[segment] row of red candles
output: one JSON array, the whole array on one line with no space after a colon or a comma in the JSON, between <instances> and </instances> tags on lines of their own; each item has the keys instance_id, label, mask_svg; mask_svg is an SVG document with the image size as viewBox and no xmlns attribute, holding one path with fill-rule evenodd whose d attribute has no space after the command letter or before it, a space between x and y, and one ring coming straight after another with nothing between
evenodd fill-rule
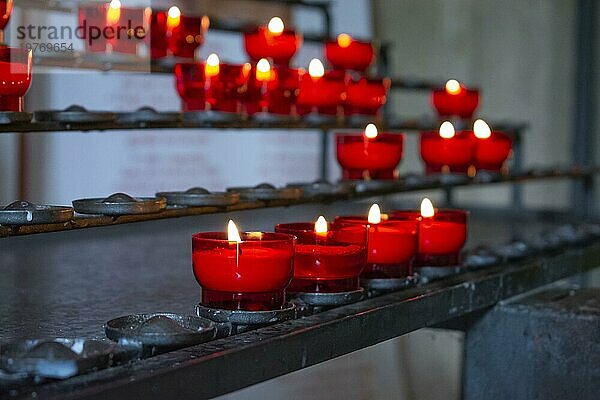
<instances>
[{"instance_id":1,"label":"row of red candles","mask_svg":"<svg viewBox=\"0 0 600 400\"><path fill-rule=\"evenodd\" d=\"M371 207L368 217L360 216L337 217L331 225L322 216L315 222L278 224L274 233L254 232L239 234L234 223L230 221L227 233L199 233L192 236L194 276L202 287L202 303L207 306L228 309L260 310L281 308L285 302L285 292L334 293L354 291L360 289L360 279L403 279L412 274L413 265L446 267L458 265L460 258L459 254L467 238L467 213L461 210L435 209L429 199L424 199L420 211L394 211L389 216L381 213L377 204Z\"/></svg>"}]
</instances>

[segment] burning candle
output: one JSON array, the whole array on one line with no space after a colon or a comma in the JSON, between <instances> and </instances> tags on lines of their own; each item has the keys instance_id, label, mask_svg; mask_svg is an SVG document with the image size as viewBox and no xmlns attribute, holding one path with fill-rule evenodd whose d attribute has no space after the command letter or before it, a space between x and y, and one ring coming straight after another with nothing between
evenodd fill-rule
<instances>
[{"instance_id":1,"label":"burning candle","mask_svg":"<svg viewBox=\"0 0 600 400\"><path fill-rule=\"evenodd\" d=\"M204 42L205 35L210 25L210 19L206 16L190 16L182 14L180 10L176 7L171 7L168 12L167 27L168 47L172 54L177 57L194 58L196 49L201 46Z\"/></svg>"},{"instance_id":2,"label":"burning candle","mask_svg":"<svg viewBox=\"0 0 600 400\"><path fill-rule=\"evenodd\" d=\"M226 309L255 311L281 309L285 303L285 290L293 276L295 237L285 234L257 232L247 232L240 235L234 223L230 220L227 233L221 232L198 233L192 236L193 254L193 270L196 279L202 288L202 304L208 307Z\"/></svg>"},{"instance_id":3,"label":"burning candle","mask_svg":"<svg viewBox=\"0 0 600 400\"><path fill-rule=\"evenodd\" d=\"M444 88L434 90L432 97L432 102L439 115L443 117L448 117L457 116L463 118L471 118L479 104L479 91L468 89L455 79L448 80Z\"/></svg>"},{"instance_id":4,"label":"burning candle","mask_svg":"<svg viewBox=\"0 0 600 400\"><path fill-rule=\"evenodd\" d=\"M296 236L298 241L294 263L294 278L288 289L289 292L297 292L312 293L321 292L330 293L354 291L359 289L359 276L367 261L366 245L367 241L366 232L362 227L349 227L338 230L335 226L330 228L324 217L320 216L315 223L292 223L280 224L275 227L275 232L290 234Z\"/></svg>"},{"instance_id":5,"label":"burning candle","mask_svg":"<svg viewBox=\"0 0 600 400\"><path fill-rule=\"evenodd\" d=\"M272 17L267 26L260 26L255 29L244 34L244 41L246 52L253 61L257 61L263 58L271 58L275 64L287 66L302 44L302 36L291 29L286 29L281 18L277 17Z\"/></svg>"},{"instance_id":6,"label":"burning candle","mask_svg":"<svg viewBox=\"0 0 600 400\"><path fill-rule=\"evenodd\" d=\"M485 121L479 119L474 122L473 129L473 133L475 144L473 163L477 170L500 171L511 153L512 149L512 139L504 133L496 131L492 132L489 126Z\"/></svg>"},{"instance_id":7,"label":"burning candle","mask_svg":"<svg viewBox=\"0 0 600 400\"><path fill-rule=\"evenodd\" d=\"M184 111L192 111L211 110L240 113L242 108L242 103L246 94L249 75L251 68L250 64L238 65L233 65L221 63L217 55L213 53L207 57L206 63L180 63L175 66L176 83L178 92L183 101Z\"/></svg>"},{"instance_id":8,"label":"burning candle","mask_svg":"<svg viewBox=\"0 0 600 400\"><path fill-rule=\"evenodd\" d=\"M29 88L31 83L32 69L32 54L31 50L20 48L0 47L0 111L23 112L23 97Z\"/></svg>"},{"instance_id":9,"label":"burning candle","mask_svg":"<svg viewBox=\"0 0 600 400\"><path fill-rule=\"evenodd\" d=\"M259 112L269 112L270 100L270 96L272 92L278 89L278 71L272 68L268 60L263 57L253 68L250 74L248 86L248 92L246 102L246 111L250 116Z\"/></svg>"},{"instance_id":10,"label":"burning candle","mask_svg":"<svg viewBox=\"0 0 600 400\"><path fill-rule=\"evenodd\" d=\"M351 115L356 114L373 116L377 114L386 102L391 83L390 78L376 79L362 77L357 81L349 80L346 89L345 115Z\"/></svg>"},{"instance_id":11,"label":"burning candle","mask_svg":"<svg viewBox=\"0 0 600 400\"><path fill-rule=\"evenodd\" d=\"M467 235L467 223L468 213L462 210L448 209L435 209L431 201L427 197L421 202L421 211L397 211L392 213L391 219L420 217L418 250L417 263L420 266L455 266L459 264L460 258L460 252L466 241Z\"/></svg>"},{"instance_id":12,"label":"burning candle","mask_svg":"<svg viewBox=\"0 0 600 400\"><path fill-rule=\"evenodd\" d=\"M374 60L375 56L374 48L370 42L363 42L356 40L347 34L343 33L337 36L337 40L325 42L325 56L334 69L347 70L365 71Z\"/></svg>"},{"instance_id":13,"label":"burning candle","mask_svg":"<svg viewBox=\"0 0 600 400\"><path fill-rule=\"evenodd\" d=\"M431 131L421 133L420 140L420 151L421 157L426 165L426 172L431 173L448 172L463 173L467 172L472 160L474 149L474 144L470 134L464 132L456 133L454 127L451 122L446 121L441 124L439 131Z\"/></svg>"},{"instance_id":14,"label":"burning candle","mask_svg":"<svg viewBox=\"0 0 600 400\"><path fill-rule=\"evenodd\" d=\"M312 59L309 64L308 73L301 73L301 78L297 104L300 114L306 114L312 111L327 115L336 115L346 95L345 94L346 85L345 80L345 73L341 71L332 71L326 72L322 63L319 59Z\"/></svg>"},{"instance_id":15,"label":"burning candle","mask_svg":"<svg viewBox=\"0 0 600 400\"><path fill-rule=\"evenodd\" d=\"M339 163L343 169L343 179L393 179L397 177L397 173L396 168L402 158L403 152L403 142L404 138L402 134L379 133L374 124L368 124L363 134L338 134L336 138L337 144L337 158Z\"/></svg>"},{"instance_id":16,"label":"burning candle","mask_svg":"<svg viewBox=\"0 0 600 400\"><path fill-rule=\"evenodd\" d=\"M361 274L362 279L376 279L401 278L410 275L413 261L417 253L418 245L418 237L419 217L414 215L406 216L392 220L386 215L382 214L378 205L374 204L370 209L367 217L357 216L336 217L335 225L343 227L350 226L362 226L368 233L368 264ZM342 233L349 235L353 233L340 229Z\"/></svg>"}]
</instances>

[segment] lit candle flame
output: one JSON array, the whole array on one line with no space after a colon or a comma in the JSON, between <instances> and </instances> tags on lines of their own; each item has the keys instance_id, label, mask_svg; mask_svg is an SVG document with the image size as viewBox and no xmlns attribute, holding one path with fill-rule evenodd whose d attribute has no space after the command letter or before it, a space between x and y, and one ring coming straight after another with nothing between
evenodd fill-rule
<instances>
[{"instance_id":1,"label":"lit candle flame","mask_svg":"<svg viewBox=\"0 0 600 400\"><path fill-rule=\"evenodd\" d=\"M167 22L167 29L170 30L174 29L175 27L179 26L181 17L181 12L180 10L177 6L173 6L169 8L167 15L168 15Z\"/></svg>"},{"instance_id":2,"label":"lit candle flame","mask_svg":"<svg viewBox=\"0 0 600 400\"><path fill-rule=\"evenodd\" d=\"M322 63L319 59L315 58L313 58L310 62L308 67L309 75L313 78L320 78L324 76L325 72L324 67Z\"/></svg>"},{"instance_id":3,"label":"lit candle flame","mask_svg":"<svg viewBox=\"0 0 600 400\"><path fill-rule=\"evenodd\" d=\"M368 214L368 218L367 219L369 224L379 224L381 221L381 213L380 208L377 204L373 204L370 209Z\"/></svg>"},{"instance_id":4,"label":"lit candle flame","mask_svg":"<svg viewBox=\"0 0 600 400\"><path fill-rule=\"evenodd\" d=\"M228 241L230 242L241 243L242 241L238 231L237 227L233 221L229 219L228 226Z\"/></svg>"},{"instance_id":5,"label":"lit candle flame","mask_svg":"<svg viewBox=\"0 0 600 400\"><path fill-rule=\"evenodd\" d=\"M275 17L271 18L268 24L268 29L270 33L276 36L281 35L284 31L285 27L283 22L281 18L279 17Z\"/></svg>"},{"instance_id":6,"label":"lit candle flame","mask_svg":"<svg viewBox=\"0 0 600 400\"><path fill-rule=\"evenodd\" d=\"M109 26L117 24L120 18L122 5L120 1L121 0L112 0L109 5L106 17L106 21Z\"/></svg>"},{"instance_id":7,"label":"lit candle flame","mask_svg":"<svg viewBox=\"0 0 600 400\"><path fill-rule=\"evenodd\" d=\"M455 135L455 130L453 124L449 121L444 121L441 125L439 130L439 134L442 138L447 139L453 138Z\"/></svg>"},{"instance_id":8,"label":"lit candle flame","mask_svg":"<svg viewBox=\"0 0 600 400\"><path fill-rule=\"evenodd\" d=\"M320 235L324 235L327 234L328 230L328 224L326 220L323 216L319 216L315 224L315 228L314 229L316 234Z\"/></svg>"},{"instance_id":9,"label":"lit candle flame","mask_svg":"<svg viewBox=\"0 0 600 400\"><path fill-rule=\"evenodd\" d=\"M260 59L256 66L256 79L259 81L266 81L271 79L271 68L270 64L268 60L264 58L263 58L261 59Z\"/></svg>"},{"instance_id":10,"label":"lit candle flame","mask_svg":"<svg viewBox=\"0 0 600 400\"><path fill-rule=\"evenodd\" d=\"M474 135L479 139L488 139L491 135L491 130L489 126L485 121L481 119L478 119L474 122L473 127Z\"/></svg>"},{"instance_id":11,"label":"lit candle flame","mask_svg":"<svg viewBox=\"0 0 600 400\"><path fill-rule=\"evenodd\" d=\"M430 218L434 216L435 215L435 211L432 202L428 198L424 198L421 203L421 216L424 218Z\"/></svg>"},{"instance_id":12,"label":"lit candle flame","mask_svg":"<svg viewBox=\"0 0 600 400\"><path fill-rule=\"evenodd\" d=\"M373 139L377 137L379 133L378 134L378 130L375 124L371 123L369 123L366 127L364 133L365 137L369 139Z\"/></svg>"},{"instance_id":13,"label":"lit candle flame","mask_svg":"<svg viewBox=\"0 0 600 400\"><path fill-rule=\"evenodd\" d=\"M462 90L461 84L455 79L451 79L446 82L445 87L446 92L453 95L459 94Z\"/></svg>"},{"instance_id":14,"label":"lit candle flame","mask_svg":"<svg viewBox=\"0 0 600 400\"><path fill-rule=\"evenodd\" d=\"M337 36L337 43L339 47L344 48L345 48L349 47L352 42L352 38L350 35L343 33Z\"/></svg>"},{"instance_id":15,"label":"lit candle flame","mask_svg":"<svg viewBox=\"0 0 600 400\"><path fill-rule=\"evenodd\" d=\"M205 76L208 77L212 77L218 75L220 70L220 62L219 58L215 53L211 53L207 58L205 64L204 69L205 67Z\"/></svg>"}]
</instances>

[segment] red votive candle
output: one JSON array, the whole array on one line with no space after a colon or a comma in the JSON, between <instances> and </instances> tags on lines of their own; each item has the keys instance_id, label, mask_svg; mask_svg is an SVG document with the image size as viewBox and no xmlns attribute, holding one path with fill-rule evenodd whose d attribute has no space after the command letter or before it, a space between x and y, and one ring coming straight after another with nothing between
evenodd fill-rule
<instances>
[{"instance_id":1,"label":"red votive candle","mask_svg":"<svg viewBox=\"0 0 600 400\"><path fill-rule=\"evenodd\" d=\"M486 122L478 118L474 124L473 139L475 143L474 148L474 153L473 164L477 170L485 170L497 172L502 169L512 150L512 139L504 133L497 131L492 131Z\"/></svg>"},{"instance_id":2,"label":"red votive candle","mask_svg":"<svg viewBox=\"0 0 600 400\"><path fill-rule=\"evenodd\" d=\"M403 155L403 143L404 137L402 134L378 133L374 124L368 124L363 134L339 134L336 136L337 146L337 159L343 170L342 179L393 179L397 177L396 168L401 160Z\"/></svg>"},{"instance_id":3,"label":"red votive candle","mask_svg":"<svg viewBox=\"0 0 600 400\"><path fill-rule=\"evenodd\" d=\"M0 30L4 30L9 21L13 8L13 1L11 0L4 0L0 1Z\"/></svg>"},{"instance_id":4,"label":"red votive candle","mask_svg":"<svg viewBox=\"0 0 600 400\"><path fill-rule=\"evenodd\" d=\"M391 83L390 79L386 78L382 79L374 79L362 77L357 81L349 80L347 84L346 91L345 114L348 115L358 114L363 115L376 115L387 101L389 91Z\"/></svg>"},{"instance_id":5,"label":"red votive candle","mask_svg":"<svg viewBox=\"0 0 600 400\"><path fill-rule=\"evenodd\" d=\"M374 60L375 56L374 48L370 42L363 42L353 39L350 35L344 34L340 34L335 41L328 41L325 45L325 56L334 69L347 70L365 71Z\"/></svg>"},{"instance_id":6,"label":"red votive candle","mask_svg":"<svg viewBox=\"0 0 600 400\"><path fill-rule=\"evenodd\" d=\"M296 223L280 224L275 227L276 232L291 234L297 237L298 241L294 263L294 278L288 289L289 292L297 292L314 293L318 292L331 293L344 292L358 290L360 286L359 276L367 261L366 238L366 232L364 228L355 226L346 227L339 229L335 226L329 229L324 219L319 219L325 226L326 231L321 233L316 231L314 223Z\"/></svg>"},{"instance_id":7,"label":"red votive candle","mask_svg":"<svg viewBox=\"0 0 600 400\"><path fill-rule=\"evenodd\" d=\"M212 110L238 113L242 111L243 100L246 94L249 74L251 68L250 64L238 65L233 65L221 63L215 54L211 54L205 63L180 63L175 66L176 85L179 94L183 101L183 111L193 111Z\"/></svg>"},{"instance_id":8,"label":"red votive candle","mask_svg":"<svg viewBox=\"0 0 600 400\"><path fill-rule=\"evenodd\" d=\"M151 48L151 57L155 59L166 57L169 53L173 56L187 58L194 58L196 49L204 43L206 33L209 27L210 23L207 16L195 16L183 15L178 7L174 6L167 11L159 10L153 10L150 18Z\"/></svg>"},{"instance_id":9,"label":"red votive candle","mask_svg":"<svg viewBox=\"0 0 600 400\"><path fill-rule=\"evenodd\" d=\"M167 11L156 10L152 10L150 17L150 52L152 60L167 57L169 44L167 33L167 27L168 15Z\"/></svg>"},{"instance_id":10,"label":"red votive candle","mask_svg":"<svg viewBox=\"0 0 600 400\"><path fill-rule=\"evenodd\" d=\"M421 133L420 140L420 151L421 157L426 166L426 173L454 172L455 173L467 173L472 161L474 150L474 142L471 135L466 132L455 133L454 128L450 122L446 121L440 127L440 131L431 131Z\"/></svg>"},{"instance_id":11,"label":"red votive candle","mask_svg":"<svg viewBox=\"0 0 600 400\"><path fill-rule=\"evenodd\" d=\"M289 68L285 66L271 67L266 59L261 59L258 64L254 67L250 73L248 87L248 93L246 103L246 110L249 115L264 112L281 115L286 115L295 114L295 101L299 87L299 70Z\"/></svg>"},{"instance_id":12,"label":"red votive candle","mask_svg":"<svg viewBox=\"0 0 600 400\"><path fill-rule=\"evenodd\" d=\"M317 59L313 59L310 63L308 73L301 71L300 86L297 101L298 112L303 115L311 112L315 112L326 115L337 115L340 107L346 96L346 77L344 71L331 71L325 72L321 61Z\"/></svg>"},{"instance_id":13,"label":"red votive candle","mask_svg":"<svg viewBox=\"0 0 600 400\"><path fill-rule=\"evenodd\" d=\"M417 265L422 266L455 266L459 264L460 260L460 252L466 241L467 237L467 224L468 214L466 211L453 209L434 209L429 200L425 199L422 205L422 211L397 211L392 213L391 219L402 218L420 218L419 233L419 239L417 261Z\"/></svg>"},{"instance_id":14,"label":"red votive candle","mask_svg":"<svg viewBox=\"0 0 600 400\"><path fill-rule=\"evenodd\" d=\"M402 278L412 274L412 264L418 249L418 234L419 220L418 216L410 215L399 217L393 220L381 219L379 207L374 205L369 213L369 217L353 216L337 217L334 226L360 226L368 230L368 263L360 277L364 279L381 279Z\"/></svg>"},{"instance_id":15,"label":"red votive candle","mask_svg":"<svg viewBox=\"0 0 600 400\"><path fill-rule=\"evenodd\" d=\"M456 80L449 80L446 84L444 88L434 90L432 96L432 103L440 116L445 117L457 116L463 118L471 118L479 104L479 91L466 88Z\"/></svg>"},{"instance_id":16,"label":"red votive candle","mask_svg":"<svg viewBox=\"0 0 600 400\"><path fill-rule=\"evenodd\" d=\"M31 83L32 69L32 54L31 50L20 48L0 47L0 111L23 112L23 97L29 88Z\"/></svg>"},{"instance_id":17,"label":"red votive candle","mask_svg":"<svg viewBox=\"0 0 600 400\"><path fill-rule=\"evenodd\" d=\"M193 251L193 268L195 277L202 288L202 304L208 307L224 309L253 311L281 309L285 303L285 290L293 276L295 238L291 235L272 233L253 232L241 234L241 242L229 241L227 233L211 232L213 233L199 233L192 236Z\"/></svg>"},{"instance_id":18,"label":"red votive candle","mask_svg":"<svg viewBox=\"0 0 600 400\"><path fill-rule=\"evenodd\" d=\"M251 31L245 32L244 37L244 43L246 52L251 59L256 62L263 58L271 58L276 65L289 65L290 61L302 44L302 36L291 29L285 29L283 22L280 18L275 17L270 20L268 26L260 26Z\"/></svg>"}]
</instances>

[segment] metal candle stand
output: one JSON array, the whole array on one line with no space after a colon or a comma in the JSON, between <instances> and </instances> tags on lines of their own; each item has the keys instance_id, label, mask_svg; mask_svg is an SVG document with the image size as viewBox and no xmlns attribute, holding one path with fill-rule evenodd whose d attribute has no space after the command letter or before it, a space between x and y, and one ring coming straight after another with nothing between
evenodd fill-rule
<instances>
[{"instance_id":1,"label":"metal candle stand","mask_svg":"<svg viewBox=\"0 0 600 400\"><path fill-rule=\"evenodd\" d=\"M240 200L240 196L238 193L228 192L211 192L206 189L196 187L183 192L162 192L156 193L156 196L167 200L167 204L174 206L181 206L196 207L207 206L224 207L237 204Z\"/></svg>"},{"instance_id":2,"label":"metal candle stand","mask_svg":"<svg viewBox=\"0 0 600 400\"><path fill-rule=\"evenodd\" d=\"M100 214L117 216L121 215L142 214L158 213L166 208L167 201L163 198L135 198L123 193L117 193L103 199L99 198L73 200L73 206L76 212L83 214Z\"/></svg>"},{"instance_id":3,"label":"metal candle stand","mask_svg":"<svg viewBox=\"0 0 600 400\"><path fill-rule=\"evenodd\" d=\"M292 303L288 303L284 308L277 310L254 311L240 310L230 310L207 307L200 304L196 305L196 312L197 316L214 322L220 324L231 324L232 328L231 334L240 333L249 330L297 318L297 310L296 305Z\"/></svg>"}]
</instances>

